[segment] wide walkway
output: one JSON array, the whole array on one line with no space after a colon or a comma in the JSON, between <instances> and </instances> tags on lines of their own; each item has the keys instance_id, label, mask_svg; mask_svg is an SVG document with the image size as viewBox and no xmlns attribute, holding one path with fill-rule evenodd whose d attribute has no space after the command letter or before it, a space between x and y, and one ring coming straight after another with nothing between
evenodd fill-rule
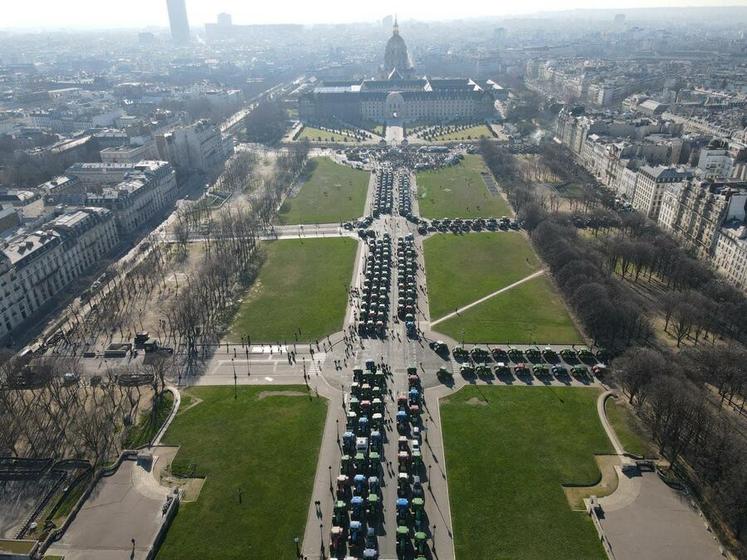
<instances>
[{"instance_id":1,"label":"wide walkway","mask_svg":"<svg viewBox=\"0 0 747 560\"><path fill-rule=\"evenodd\" d=\"M162 510L170 490L161 486L137 462L128 460L123 462L114 475L101 480L60 541L49 549L48 553L64 556L66 560L146 559L162 520Z\"/></svg>"},{"instance_id":2,"label":"wide walkway","mask_svg":"<svg viewBox=\"0 0 747 560\"><path fill-rule=\"evenodd\" d=\"M404 130L402 126L394 125L387 125L386 130L386 140L387 144L392 145L397 145L401 144L404 139Z\"/></svg>"},{"instance_id":3,"label":"wide walkway","mask_svg":"<svg viewBox=\"0 0 747 560\"><path fill-rule=\"evenodd\" d=\"M615 492L598 500L602 512L599 516L600 523L614 555L614 560L715 560L722 557L718 542L706 527L705 520L689 497L671 488L661 480L656 472L643 471L634 475L625 474L617 465L615 469L619 484ZM605 401L613 396L611 391L604 391L597 400L597 410L602 424L617 454L622 456L625 451L606 415Z\"/></svg>"},{"instance_id":4,"label":"wide walkway","mask_svg":"<svg viewBox=\"0 0 747 560\"><path fill-rule=\"evenodd\" d=\"M617 492L598 501L604 513L600 517L600 522L612 549L615 560L716 560L723 557L720 553L718 542L706 528L705 520L691 504L690 499L666 485L655 472L645 472L635 477L628 477L618 470L620 484ZM622 499L616 495L622 493Z\"/></svg>"}]
</instances>

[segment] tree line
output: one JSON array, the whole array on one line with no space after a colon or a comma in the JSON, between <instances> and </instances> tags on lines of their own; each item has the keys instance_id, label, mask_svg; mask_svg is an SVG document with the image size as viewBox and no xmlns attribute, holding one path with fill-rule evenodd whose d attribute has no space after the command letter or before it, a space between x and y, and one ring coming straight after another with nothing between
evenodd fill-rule
<instances>
[{"instance_id":1,"label":"tree line","mask_svg":"<svg viewBox=\"0 0 747 560\"><path fill-rule=\"evenodd\" d=\"M742 542L747 525L747 441L735 413L740 415L744 410L744 391L747 386L747 372L744 367L747 351L743 346L719 347L708 345L675 353L644 347L631 347L614 361L614 375L627 398L647 427L660 455L668 460L676 473L690 483L710 517L719 521L721 535L733 534L732 544L744 555L747 551Z\"/></svg>"},{"instance_id":2,"label":"tree line","mask_svg":"<svg viewBox=\"0 0 747 560\"><path fill-rule=\"evenodd\" d=\"M638 214L618 211L608 195L589 196L587 229L592 235L580 235L577 217L559 212L533 184L523 181L514 155L486 140L480 144L485 162L502 186L522 223L529 231L535 248L550 268L557 285L592 341L612 354L614 376L651 433L661 455L672 463L678 474L690 481L711 517L720 521L723 532L741 540L747 520L747 440L740 430L747 387L744 340L747 317L747 305L744 295L724 282L652 223ZM676 352L659 346L651 319L651 310L663 313L666 328L680 345L686 338L693 344ZM662 289L653 299L638 286L655 280Z\"/></svg>"}]
</instances>

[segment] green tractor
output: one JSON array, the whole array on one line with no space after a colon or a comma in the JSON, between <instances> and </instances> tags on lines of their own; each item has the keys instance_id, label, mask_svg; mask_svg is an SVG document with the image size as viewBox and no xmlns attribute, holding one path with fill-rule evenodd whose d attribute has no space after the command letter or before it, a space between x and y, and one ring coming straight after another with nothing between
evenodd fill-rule
<instances>
[{"instance_id":1,"label":"green tractor","mask_svg":"<svg viewBox=\"0 0 747 560\"><path fill-rule=\"evenodd\" d=\"M456 346L452 351L453 356L457 361L461 361L466 360L469 356L469 352L461 346Z\"/></svg>"}]
</instances>

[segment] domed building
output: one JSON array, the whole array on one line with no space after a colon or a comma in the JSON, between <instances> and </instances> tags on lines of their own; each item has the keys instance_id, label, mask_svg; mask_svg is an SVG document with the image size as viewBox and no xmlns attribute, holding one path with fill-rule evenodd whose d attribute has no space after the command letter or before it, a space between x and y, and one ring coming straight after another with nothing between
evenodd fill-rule
<instances>
[{"instance_id":1,"label":"domed building","mask_svg":"<svg viewBox=\"0 0 747 560\"><path fill-rule=\"evenodd\" d=\"M406 44L399 32L399 26L395 17L392 37L391 36L386 45L384 59L384 76L388 79L400 79L408 77L412 74L412 64L408 52Z\"/></svg>"},{"instance_id":2,"label":"domed building","mask_svg":"<svg viewBox=\"0 0 747 560\"><path fill-rule=\"evenodd\" d=\"M381 79L367 79L356 81L325 81L307 85L299 96L299 115L302 121L309 123L341 122L352 123L440 123L474 121L489 118L494 114L496 86L491 82L480 84L468 78L453 78L415 77L412 63L404 40L399 33L399 27L395 18L393 33L386 45Z\"/></svg>"}]
</instances>

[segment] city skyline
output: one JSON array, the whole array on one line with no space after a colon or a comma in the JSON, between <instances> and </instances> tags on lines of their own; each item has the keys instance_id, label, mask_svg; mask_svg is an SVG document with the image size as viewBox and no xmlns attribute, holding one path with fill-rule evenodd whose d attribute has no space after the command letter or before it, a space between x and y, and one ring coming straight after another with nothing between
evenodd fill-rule
<instances>
[{"instance_id":1,"label":"city skyline","mask_svg":"<svg viewBox=\"0 0 747 560\"><path fill-rule=\"evenodd\" d=\"M590 0L571 0L561 4L552 0L528 0L519 6L485 8L483 3L473 0L456 4L433 6L422 0L415 0L404 5L394 2L372 5L362 5L351 11L350 5L339 0L330 0L312 5L294 0L287 3L248 7L237 0L220 0L212 3L200 0L187 0L187 10L192 28L198 28L209 22L214 22L219 13L226 12L232 15L235 24L302 23L309 24L332 23L375 22L388 14L398 13L401 20L414 19L428 21L530 15L540 13L573 10L600 10L599 4ZM5 7L0 29L83 29L169 27L166 1L133 0L127 4L127 10L120 12L114 10L102 12L94 0L72 0L62 3L38 0ZM606 10L629 10L645 8L692 7L747 7L747 2L722 0L621 0L614 5L600 8Z\"/></svg>"}]
</instances>

